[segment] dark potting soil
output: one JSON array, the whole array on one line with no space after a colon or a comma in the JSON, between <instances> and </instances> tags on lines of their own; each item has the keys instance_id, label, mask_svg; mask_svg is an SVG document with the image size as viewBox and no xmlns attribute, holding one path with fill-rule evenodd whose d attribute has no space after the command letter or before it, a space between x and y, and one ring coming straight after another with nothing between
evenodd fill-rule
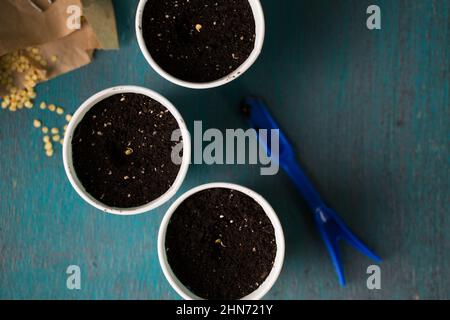
<instances>
[{"instance_id":1,"label":"dark potting soil","mask_svg":"<svg viewBox=\"0 0 450 320\"><path fill-rule=\"evenodd\" d=\"M180 281L194 293L203 299L240 299L256 290L271 272L277 251L274 230L270 220L260 205L250 197L238 191L224 188L215 188L198 192L185 200L175 211L168 225L166 236L166 252L169 264L174 273Z\"/></svg>"},{"instance_id":2,"label":"dark potting soil","mask_svg":"<svg viewBox=\"0 0 450 320\"><path fill-rule=\"evenodd\" d=\"M126 93L113 95L99 102L89 110L77 126L72 140L73 160L75 171L80 181L88 193L103 203L109 206L123 208L130 208L140 206L148 203L165 193L173 184L179 171L179 165L173 163L171 159L172 147L178 143L171 141L172 132L180 127L170 111L158 102L142 94Z\"/></svg>"},{"instance_id":3,"label":"dark potting soil","mask_svg":"<svg viewBox=\"0 0 450 320\"><path fill-rule=\"evenodd\" d=\"M144 39L149 52L158 65L174 77L187 81L200 83L214 81L224 77L237 69L250 55L254 48L255 42L255 20L248 0L167 0L163 1L148 1L144 9L142 25Z\"/></svg>"}]
</instances>

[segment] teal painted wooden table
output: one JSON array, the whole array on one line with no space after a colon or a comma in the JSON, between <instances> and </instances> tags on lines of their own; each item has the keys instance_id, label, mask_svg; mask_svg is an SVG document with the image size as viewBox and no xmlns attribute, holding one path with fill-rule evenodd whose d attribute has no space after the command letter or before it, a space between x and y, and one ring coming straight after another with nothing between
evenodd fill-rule
<instances>
[{"instance_id":1,"label":"teal painted wooden table","mask_svg":"<svg viewBox=\"0 0 450 320\"><path fill-rule=\"evenodd\" d=\"M306 208L285 176L261 177L257 166L191 166L186 180L179 194L198 184L214 181L230 181L249 186L264 195L277 211L285 228L287 251L284 269L277 283L267 297L277 299L450 298L449 136L450 1L408 1L376 0L382 11L382 31L369 31L366 27L366 8L374 1L342 0L263 1L267 22L267 38L261 57L251 70L235 82L219 89L195 91L178 87L162 79L147 65L136 44L134 33L134 17L137 1L116 0L115 4L120 32L121 49L117 52L99 52L91 65L38 86L38 99L58 103L73 113L81 102L97 91L118 84L134 84L151 88L168 97L179 109L191 127L194 120L203 120L203 127L236 128L245 126L237 110L239 100L250 93L265 96L277 118L292 140L304 165L325 198L384 260L381 265L382 290L369 291L366 286L366 268L372 262L344 245L342 251L348 282L347 289L339 286L328 256ZM150 213L131 217L106 215L90 207L79 198L66 180L60 155L48 160L42 150L41 137L31 126L38 110L12 113L4 111L0 112L0 210L0 298L77 299L171 299L178 298L164 278L157 261L156 244L158 226L169 204ZM66 267L72 264L80 265L82 272L82 289L71 291L66 288ZM56 120L55 115L47 113L40 117L49 124Z\"/></svg>"}]
</instances>

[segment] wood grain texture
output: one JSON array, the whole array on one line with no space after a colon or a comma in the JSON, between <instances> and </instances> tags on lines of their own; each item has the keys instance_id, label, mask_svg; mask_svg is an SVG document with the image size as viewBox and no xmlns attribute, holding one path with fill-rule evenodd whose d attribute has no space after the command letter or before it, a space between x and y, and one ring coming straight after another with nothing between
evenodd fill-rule
<instances>
[{"instance_id":1,"label":"wood grain texture","mask_svg":"<svg viewBox=\"0 0 450 320\"><path fill-rule=\"evenodd\" d=\"M245 126L237 110L237 103L247 94L257 94L265 97L274 114L293 142L299 157L324 197L362 238L382 256L382 290L370 291L366 288L366 268L372 262L346 246L341 247L348 283L347 288L340 288L327 253L316 232L306 207L282 172L274 177L261 177L257 166L191 166L186 180L179 194L198 184L215 181L230 181L251 187L266 197L278 213L284 226L287 243L287 253L283 272L267 299L411 299L450 298L449 138L450 0L379 0L374 2L382 8L382 31L368 31L365 26L367 7L374 1L356 0L263 0L267 23L266 43L260 59L243 77L224 87L203 92L180 88L162 79L147 65L136 44L134 33L134 17L137 1L116 0L115 4L122 49L116 52L98 52L93 64L39 86L37 99L61 104L72 113L87 97L102 89L119 84L134 84L151 88L167 96L179 109L192 130L193 120L203 120L203 127L234 128ZM69 299L178 299L161 272L157 258L156 243L159 224L169 204L149 213L132 217L106 215L90 207L79 198L66 180L60 155L49 160L44 156L39 133L32 128L32 119L38 116L50 125L58 119L52 114L33 111L13 113L1 111L0 119L0 298ZM82 291L66 290L66 267L75 263L82 268Z\"/></svg>"}]
</instances>

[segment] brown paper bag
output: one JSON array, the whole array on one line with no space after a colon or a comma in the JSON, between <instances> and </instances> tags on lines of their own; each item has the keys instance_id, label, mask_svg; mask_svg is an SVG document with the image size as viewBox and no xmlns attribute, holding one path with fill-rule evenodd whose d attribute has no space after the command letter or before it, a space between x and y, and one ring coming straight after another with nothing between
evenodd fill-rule
<instances>
[{"instance_id":1,"label":"brown paper bag","mask_svg":"<svg viewBox=\"0 0 450 320\"><path fill-rule=\"evenodd\" d=\"M81 29L65 37L38 47L41 55L44 60L48 62L46 69L47 72L46 79L50 79L62 74L73 70L89 63L92 62L93 50L101 47L91 26L85 21L83 21Z\"/></svg>"},{"instance_id":2,"label":"brown paper bag","mask_svg":"<svg viewBox=\"0 0 450 320\"><path fill-rule=\"evenodd\" d=\"M0 20L0 35L6 35L0 42L0 53L13 49L19 49L20 54L31 60L31 56L23 48L32 46L39 50L39 55L45 63L33 63L41 77L37 82L41 82L85 65L91 62L94 50L102 47L97 35L84 16L79 30L68 30L66 23L68 15L66 11L69 5L81 6L80 0L57 0L51 3L47 0L32 0L33 6L26 0L15 1L5 0L7 4L7 10L1 12L0 17L8 15L18 18L18 20ZM98 31L105 48L118 48L118 43L113 7L110 0L100 0L98 4L93 4L88 1L84 0L82 5L87 5L86 9L93 22L113 29L109 30ZM24 87L21 74L12 74L14 85L20 89ZM9 90L5 84L0 84L0 95L6 95ZM20 34L16 36L7 32L8 29ZM31 32L40 28L44 32ZM106 32L113 35L105 36ZM29 20L30 16L36 20ZM9 23L11 28L7 27Z\"/></svg>"},{"instance_id":3,"label":"brown paper bag","mask_svg":"<svg viewBox=\"0 0 450 320\"><path fill-rule=\"evenodd\" d=\"M82 0L83 8L83 13L96 35L102 49L107 50L114 50L119 48L119 43L114 8L111 0Z\"/></svg>"},{"instance_id":4,"label":"brown paper bag","mask_svg":"<svg viewBox=\"0 0 450 320\"><path fill-rule=\"evenodd\" d=\"M2 0L0 15L0 56L14 51L18 49L23 49L30 46L37 46L67 36L75 31L68 28L66 22L68 17L66 11L68 6L75 5L81 8L81 4L80 0L58 0L49 5L40 12L37 6L32 4L38 0L29 1L27 0Z\"/></svg>"}]
</instances>

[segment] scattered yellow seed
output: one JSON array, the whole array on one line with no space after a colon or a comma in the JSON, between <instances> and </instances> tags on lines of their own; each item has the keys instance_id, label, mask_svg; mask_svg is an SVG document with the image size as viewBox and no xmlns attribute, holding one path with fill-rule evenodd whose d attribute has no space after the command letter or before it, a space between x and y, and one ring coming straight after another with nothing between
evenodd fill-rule
<instances>
[{"instance_id":1,"label":"scattered yellow seed","mask_svg":"<svg viewBox=\"0 0 450 320\"><path fill-rule=\"evenodd\" d=\"M52 138L53 141L56 142L60 141L60 135L54 135Z\"/></svg>"},{"instance_id":2,"label":"scattered yellow seed","mask_svg":"<svg viewBox=\"0 0 450 320\"><path fill-rule=\"evenodd\" d=\"M67 125L64 125L63 128L64 131L68 130L67 129Z\"/></svg>"},{"instance_id":3,"label":"scattered yellow seed","mask_svg":"<svg viewBox=\"0 0 450 320\"><path fill-rule=\"evenodd\" d=\"M59 133L59 129L55 127L53 127L52 129L51 127L51 132L52 134L56 134Z\"/></svg>"},{"instance_id":4,"label":"scattered yellow seed","mask_svg":"<svg viewBox=\"0 0 450 320\"><path fill-rule=\"evenodd\" d=\"M33 124L34 127L36 128L40 128L42 124L41 121L40 121L36 119L34 119Z\"/></svg>"},{"instance_id":5,"label":"scattered yellow seed","mask_svg":"<svg viewBox=\"0 0 450 320\"><path fill-rule=\"evenodd\" d=\"M51 60L52 62L56 62L58 59L59 58L55 55L53 55L52 57L51 55Z\"/></svg>"},{"instance_id":6,"label":"scattered yellow seed","mask_svg":"<svg viewBox=\"0 0 450 320\"><path fill-rule=\"evenodd\" d=\"M202 28L202 25L201 24L197 24L196 23L195 28L197 31L198 32L200 32Z\"/></svg>"},{"instance_id":7,"label":"scattered yellow seed","mask_svg":"<svg viewBox=\"0 0 450 320\"><path fill-rule=\"evenodd\" d=\"M56 108L56 112L58 115L62 115L64 113L64 109L60 107L58 107Z\"/></svg>"},{"instance_id":8,"label":"scattered yellow seed","mask_svg":"<svg viewBox=\"0 0 450 320\"><path fill-rule=\"evenodd\" d=\"M64 143L64 139L61 139L60 142L61 145L65 144Z\"/></svg>"},{"instance_id":9,"label":"scattered yellow seed","mask_svg":"<svg viewBox=\"0 0 450 320\"><path fill-rule=\"evenodd\" d=\"M48 109L52 112L54 112L56 110L56 106L54 104L50 104L49 106L48 104Z\"/></svg>"},{"instance_id":10,"label":"scattered yellow seed","mask_svg":"<svg viewBox=\"0 0 450 320\"><path fill-rule=\"evenodd\" d=\"M36 97L35 87L37 83L43 80L41 71L37 68L40 68L39 63L44 66L46 63L42 57L38 48L31 47L24 50L18 50L0 57L0 86L6 90L5 96L0 96L0 101L2 109L8 109L12 112L23 109L31 109L35 106L33 101ZM44 143L44 148L47 156L51 157L54 153L51 136L45 135L41 138ZM38 128L45 134L50 131L39 119L33 119L33 127ZM55 107L52 111L56 111L60 115L64 115L64 109L59 110ZM47 109L46 103L42 102L39 106L42 110ZM55 136L54 140L58 140L61 143L63 139Z\"/></svg>"},{"instance_id":11,"label":"scattered yellow seed","mask_svg":"<svg viewBox=\"0 0 450 320\"><path fill-rule=\"evenodd\" d=\"M128 147L125 151L125 155L131 155L133 153L133 149L132 149Z\"/></svg>"},{"instance_id":12,"label":"scattered yellow seed","mask_svg":"<svg viewBox=\"0 0 450 320\"><path fill-rule=\"evenodd\" d=\"M72 115L71 114L67 114L65 117L66 121L69 122L70 122L71 118L72 120Z\"/></svg>"},{"instance_id":13,"label":"scattered yellow seed","mask_svg":"<svg viewBox=\"0 0 450 320\"><path fill-rule=\"evenodd\" d=\"M49 150L53 149L52 143L51 142L47 142L44 144L44 148L46 151Z\"/></svg>"}]
</instances>

